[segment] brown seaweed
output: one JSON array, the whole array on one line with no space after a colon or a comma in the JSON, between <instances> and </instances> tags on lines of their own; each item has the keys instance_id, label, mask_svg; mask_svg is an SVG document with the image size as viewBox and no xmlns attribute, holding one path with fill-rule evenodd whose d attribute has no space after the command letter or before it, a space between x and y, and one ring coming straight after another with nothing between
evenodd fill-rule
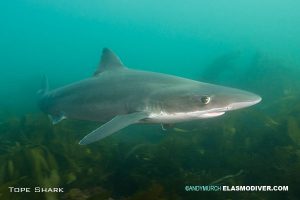
<instances>
[{"instance_id":1,"label":"brown seaweed","mask_svg":"<svg viewBox=\"0 0 300 200\"><path fill-rule=\"evenodd\" d=\"M22 195L9 192L8 187L64 187L64 194L54 193L32 193L26 194L26 199L63 199L67 200L88 199L126 199L130 200L145 199L235 199L231 193L186 192L183 188L187 185L208 185L212 183L219 183L229 185L289 185L289 193L236 193L238 199L296 199L300 194L298 189L300 170L300 94L295 91L299 88L295 81L287 78L288 70L274 72L261 78L274 62L257 55L252 64L259 68L270 66L260 70L251 69L247 72L256 80L246 87L258 88L262 95L267 96L259 106L245 110L228 113L218 118L175 125L175 126L163 132L159 126L136 126L130 127L113 136L91 145L83 146L78 145L78 141L87 133L95 128L99 124L72 120L68 120L54 126L49 121L46 116L39 114L28 114L24 116L11 116L2 120L0 126L0 199L24 199ZM272 75L280 91L274 93L274 88L269 85L264 85L269 79ZM243 173L235 173L243 169ZM230 57L230 62L236 57Z\"/></svg>"}]
</instances>

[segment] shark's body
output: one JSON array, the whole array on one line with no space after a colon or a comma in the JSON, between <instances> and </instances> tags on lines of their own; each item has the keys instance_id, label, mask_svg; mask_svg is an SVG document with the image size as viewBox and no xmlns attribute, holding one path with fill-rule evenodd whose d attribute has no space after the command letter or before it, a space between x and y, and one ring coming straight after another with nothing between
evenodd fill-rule
<instances>
[{"instance_id":1,"label":"shark's body","mask_svg":"<svg viewBox=\"0 0 300 200\"><path fill-rule=\"evenodd\" d=\"M134 70L129 69L123 65L119 58L109 49L104 49L99 68L92 77L52 91L42 90L39 105L42 110L50 115L54 124L66 118L88 120L92 121L107 122L81 140L79 144L87 144L103 138L133 123L159 123L166 124L218 116L223 114L227 111L250 106L258 103L261 99L259 96L245 91L235 89L196 81L175 76L158 73Z\"/></svg>"}]
</instances>

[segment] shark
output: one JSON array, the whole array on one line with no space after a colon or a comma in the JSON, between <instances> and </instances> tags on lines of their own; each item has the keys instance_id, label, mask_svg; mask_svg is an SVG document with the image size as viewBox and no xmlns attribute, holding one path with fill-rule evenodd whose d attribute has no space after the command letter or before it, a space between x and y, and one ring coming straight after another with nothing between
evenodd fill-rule
<instances>
[{"instance_id":1,"label":"shark","mask_svg":"<svg viewBox=\"0 0 300 200\"><path fill-rule=\"evenodd\" d=\"M47 78L45 77L42 89L39 91L38 106L44 113L48 114L53 124L56 124L64 119L73 119L93 121L103 124L80 140L79 144L84 145L92 143L102 139L130 125L140 123L153 123L165 125L220 116L229 111L245 108L256 104L261 101L261 97L253 93L242 90L198 81L186 78L161 73L131 69L124 65L120 58L110 49L104 47L99 65L91 77L50 91Z\"/></svg>"}]
</instances>

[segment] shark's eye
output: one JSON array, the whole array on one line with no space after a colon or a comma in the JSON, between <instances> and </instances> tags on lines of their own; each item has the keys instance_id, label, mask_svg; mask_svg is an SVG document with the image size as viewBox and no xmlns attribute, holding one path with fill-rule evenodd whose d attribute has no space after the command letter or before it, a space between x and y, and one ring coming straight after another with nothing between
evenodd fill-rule
<instances>
[{"instance_id":1,"label":"shark's eye","mask_svg":"<svg viewBox=\"0 0 300 200\"><path fill-rule=\"evenodd\" d=\"M207 104L210 102L211 98L208 96L202 96L201 98L201 102L206 105Z\"/></svg>"}]
</instances>

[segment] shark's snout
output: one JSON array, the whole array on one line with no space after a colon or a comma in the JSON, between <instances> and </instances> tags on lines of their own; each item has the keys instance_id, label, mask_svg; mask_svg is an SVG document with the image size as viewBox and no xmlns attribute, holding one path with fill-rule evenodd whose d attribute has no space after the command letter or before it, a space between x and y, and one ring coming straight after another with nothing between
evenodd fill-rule
<instances>
[{"instance_id":1,"label":"shark's snout","mask_svg":"<svg viewBox=\"0 0 300 200\"><path fill-rule=\"evenodd\" d=\"M243 108L251 106L256 104L260 102L262 99L261 97L255 94L247 92L242 95L241 95L233 102L228 105L228 110L234 110Z\"/></svg>"}]
</instances>

